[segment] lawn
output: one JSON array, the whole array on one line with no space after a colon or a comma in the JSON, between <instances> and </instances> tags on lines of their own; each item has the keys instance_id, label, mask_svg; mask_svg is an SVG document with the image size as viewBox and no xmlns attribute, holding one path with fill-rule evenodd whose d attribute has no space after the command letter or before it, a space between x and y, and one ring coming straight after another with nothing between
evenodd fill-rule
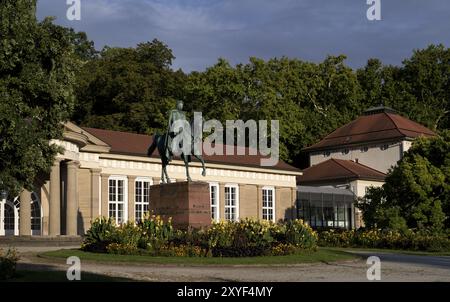
<instances>
[{"instance_id":1,"label":"lawn","mask_svg":"<svg viewBox=\"0 0 450 302\"><path fill-rule=\"evenodd\" d=\"M320 248L316 251L307 251L297 254L282 256L269 256L253 257L227 258L211 257L207 258L195 257L161 257L134 255L124 255L106 254L85 252L80 250L71 250L65 249L56 251L52 251L39 254L42 258L65 259L71 256L78 256L83 261L89 261L109 263L137 263L160 264L185 265L270 265L295 264L321 262L329 262L356 259L358 257L344 251L324 248Z\"/></svg>"}]
</instances>

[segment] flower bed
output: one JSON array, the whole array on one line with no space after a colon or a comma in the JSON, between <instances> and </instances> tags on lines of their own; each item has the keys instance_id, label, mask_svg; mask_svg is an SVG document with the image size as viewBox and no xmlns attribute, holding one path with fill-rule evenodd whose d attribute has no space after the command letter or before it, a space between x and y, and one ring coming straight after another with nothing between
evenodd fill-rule
<instances>
[{"instance_id":1,"label":"flower bed","mask_svg":"<svg viewBox=\"0 0 450 302\"><path fill-rule=\"evenodd\" d=\"M286 255L298 252L302 250L309 250L317 248L317 233L301 220L295 220L276 224L271 222L246 219L236 222L227 222L213 223L208 229L182 231L173 229L171 221L164 222L159 216L150 216L140 224L128 223L116 226L111 219L101 218L97 219L87 233L82 246L83 250L87 251L117 254L142 254L160 256L218 257L247 257L269 255Z\"/></svg>"},{"instance_id":2,"label":"flower bed","mask_svg":"<svg viewBox=\"0 0 450 302\"><path fill-rule=\"evenodd\" d=\"M362 229L360 230L332 230L324 231L319 233L319 245L331 247L351 247L374 248L383 248L422 251L450 251L450 240L448 234L442 233L434 233L430 231L416 231L410 230L406 232L384 230L378 229L374 229L366 230Z\"/></svg>"}]
</instances>

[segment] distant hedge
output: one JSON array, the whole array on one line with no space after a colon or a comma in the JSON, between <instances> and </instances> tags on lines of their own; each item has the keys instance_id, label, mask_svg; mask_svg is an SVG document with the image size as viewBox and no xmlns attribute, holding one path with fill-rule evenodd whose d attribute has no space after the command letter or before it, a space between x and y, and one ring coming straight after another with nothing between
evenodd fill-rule
<instances>
[{"instance_id":1,"label":"distant hedge","mask_svg":"<svg viewBox=\"0 0 450 302\"><path fill-rule=\"evenodd\" d=\"M448 233L434 233L430 231L419 231L409 230L405 232L376 229L372 229L366 230L363 229L359 230L333 230L323 231L319 233L319 246L338 247L383 248L394 249L411 250L420 251L450 251L450 241Z\"/></svg>"}]
</instances>

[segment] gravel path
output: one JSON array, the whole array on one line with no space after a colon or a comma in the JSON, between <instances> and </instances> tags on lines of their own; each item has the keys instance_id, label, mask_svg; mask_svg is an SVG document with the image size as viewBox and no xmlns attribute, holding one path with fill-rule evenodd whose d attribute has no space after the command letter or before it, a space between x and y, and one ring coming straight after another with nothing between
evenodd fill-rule
<instances>
[{"instance_id":1,"label":"gravel path","mask_svg":"<svg viewBox=\"0 0 450 302\"><path fill-rule=\"evenodd\" d=\"M369 266L363 258L358 260L344 261L332 263L324 263L269 266L265 265L255 266L244 265L226 266L185 266L145 264L99 263L84 261L81 265L82 271L111 276L127 278L135 280L150 281L239 281L243 282L252 281L274 282L281 281L335 281L339 282L352 281L367 281L366 273ZM378 256L381 260L381 281L443 281L450 282L450 256L422 256L360 251L353 252L365 257ZM21 250L21 260L18 265L18 269L41 270L66 270L68 266L63 259L49 259L37 257L35 253L40 251L35 251L31 248Z\"/></svg>"}]
</instances>

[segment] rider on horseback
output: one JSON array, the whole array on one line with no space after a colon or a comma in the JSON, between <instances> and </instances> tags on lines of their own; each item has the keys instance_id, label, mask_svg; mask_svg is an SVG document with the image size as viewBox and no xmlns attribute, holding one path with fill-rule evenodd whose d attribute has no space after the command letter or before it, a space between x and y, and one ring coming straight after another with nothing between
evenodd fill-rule
<instances>
[{"instance_id":1,"label":"rider on horseback","mask_svg":"<svg viewBox=\"0 0 450 302\"><path fill-rule=\"evenodd\" d=\"M187 121L184 110L182 112L183 106L183 101L178 100L176 105L176 109L171 110L170 112L167 130L166 133L167 137L165 147L167 157L170 161L173 157L175 153L174 151L173 140L177 135L182 135L183 143L189 142L191 138L190 133L186 131L182 128L176 128L175 125L180 125L184 120L187 125Z\"/></svg>"},{"instance_id":2,"label":"rider on horseback","mask_svg":"<svg viewBox=\"0 0 450 302\"><path fill-rule=\"evenodd\" d=\"M150 145L147 153L149 157L157 147L162 162L161 181L163 183L171 182L168 176L166 167L175 155L180 155L184 162L186 170L186 176L188 181L192 181L189 174L189 163L191 160L191 154L201 162L203 171L201 175L206 176L206 171L205 164L201 155L193 153L193 143L198 143L193 139L189 124L186 119L185 113L183 110L183 101L177 101L177 107L169 112L169 118L168 127L166 133L163 135L156 134L151 145ZM182 147L177 146L175 141L175 149L174 146L174 139L175 137L184 144L189 144ZM181 154L177 154L180 152L181 150Z\"/></svg>"}]
</instances>

